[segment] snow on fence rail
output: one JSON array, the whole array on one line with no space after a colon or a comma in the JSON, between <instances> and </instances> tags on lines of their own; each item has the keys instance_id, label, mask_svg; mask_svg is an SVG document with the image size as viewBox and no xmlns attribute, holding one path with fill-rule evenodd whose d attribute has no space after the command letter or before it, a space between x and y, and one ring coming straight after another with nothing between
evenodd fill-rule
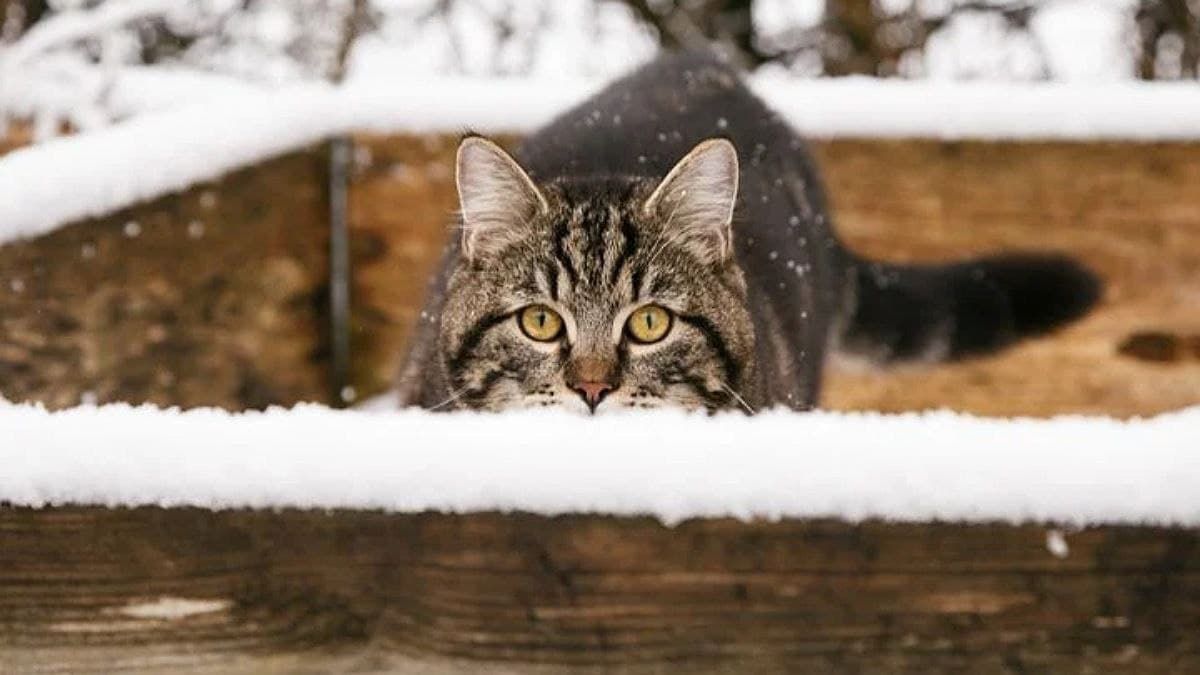
<instances>
[{"instance_id":1,"label":"snow on fence rail","mask_svg":"<svg viewBox=\"0 0 1200 675\"><path fill-rule=\"evenodd\" d=\"M505 416L403 412L341 412L313 406L234 414L204 408L186 412L124 406L82 407L53 413L27 405L0 404L0 501L14 505L81 504L136 506L375 508L401 512L518 510L539 513L651 514L671 524L691 517L884 519L893 521L1046 522L1073 525L1110 524L1200 525L1200 464L1195 453L1200 433L1200 407L1141 421L1121 422L1105 418L1065 417L1049 420L988 420L944 412L900 415L773 412L750 418L734 414L710 417L665 413L590 418L540 411Z\"/></svg>"},{"instance_id":2,"label":"snow on fence rail","mask_svg":"<svg viewBox=\"0 0 1200 675\"><path fill-rule=\"evenodd\" d=\"M232 87L210 87L226 93L207 100L197 97L178 109L136 115L112 127L36 145L0 158L0 241L40 235L72 220L99 215L168 193L338 134L354 131L405 132L454 131L529 132L595 90L599 84L582 81L474 80L449 78L435 81L355 80L340 88L309 84L240 92ZM1123 83L1090 86L1041 84L959 84L848 79L800 81L755 76L752 86L803 132L813 136L1063 139L1200 140L1200 90L1189 84ZM112 87L122 90L119 78Z\"/></svg>"}]
</instances>

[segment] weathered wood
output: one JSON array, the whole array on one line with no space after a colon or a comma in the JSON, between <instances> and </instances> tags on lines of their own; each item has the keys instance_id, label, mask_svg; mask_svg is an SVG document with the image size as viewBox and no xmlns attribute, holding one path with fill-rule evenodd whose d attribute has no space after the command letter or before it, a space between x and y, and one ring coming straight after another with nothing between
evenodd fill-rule
<instances>
[{"instance_id":1,"label":"weathered wood","mask_svg":"<svg viewBox=\"0 0 1200 675\"><path fill-rule=\"evenodd\" d=\"M73 224L45 236L0 246L0 396L14 401L37 400L59 408L88 400L187 406L214 405L237 409L328 399L325 356L326 212L323 189L324 159L318 152L303 152L230 175L221 180L104 217Z\"/></svg>"},{"instance_id":2,"label":"weathered wood","mask_svg":"<svg viewBox=\"0 0 1200 675\"><path fill-rule=\"evenodd\" d=\"M389 139L357 137L356 170L351 186L348 224L350 229L354 286L352 292L352 378L359 393L370 396L392 388L403 352L419 314L429 278L447 241L450 216L455 207L454 158L456 138L431 134L423 137L406 136Z\"/></svg>"},{"instance_id":3,"label":"weathered wood","mask_svg":"<svg viewBox=\"0 0 1200 675\"><path fill-rule=\"evenodd\" d=\"M1134 335L1149 331L1180 338L1200 333L1200 191L1200 143L953 143L897 141L841 141L818 146L841 229L856 248L877 257L903 261L944 259L1001 249L1051 248L1076 255L1100 272L1108 285L1103 305L1089 318L1052 339L1033 341L999 356L950 367L887 373L839 373L830 383L827 400L833 407L889 410L947 407L994 415L1068 413L1146 415L1200 403L1200 359L1165 364L1144 360L1120 348Z\"/></svg>"},{"instance_id":4,"label":"weathered wood","mask_svg":"<svg viewBox=\"0 0 1200 675\"><path fill-rule=\"evenodd\" d=\"M1115 527L1067 533L1068 552L1049 550L1044 526L803 522L690 521L670 529L653 520L584 516L386 514L373 512L260 512L184 509L12 508L0 508L0 660L9 672L121 672L126 671L319 672L337 668L370 671L420 667L432 672L777 672L1119 672L1140 673L1195 672L1200 666L1200 534L1193 530Z\"/></svg>"},{"instance_id":5,"label":"weathered wood","mask_svg":"<svg viewBox=\"0 0 1200 675\"><path fill-rule=\"evenodd\" d=\"M1043 415L1077 412L1126 416L1151 414L1200 403L1200 359L1179 359L1166 364L1121 347L1138 334L1150 332L1185 341L1200 333L1200 160L1200 143L946 142L923 140L836 140L813 143L828 184L838 228L852 247L884 260L944 260L1007 249L1052 249L1075 255L1102 273L1108 285L1104 304L1089 319L1051 338L1029 342L1000 356L944 367L877 372L833 371L827 385L824 404L835 409L905 410L944 407L992 415ZM454 208L452 165L454 138L360 137L360 169L352 198L352 228L359 247L356 263L356 376L360 392L375 394L390 383L421 302L425 281L446 237L447 214Z\"/></svg>"},{"instance_id":6,"label":"weathered wood","mask_svg":"<svg viewBox=\"0 0 1200 675\"><path fill-rule=\"evenodd\" d=\"M29 144L32 140L32 129L28 124L14 123L10 122L6 127L0 126L0 155L25 146Z\"/></svg>"}]
</instances>

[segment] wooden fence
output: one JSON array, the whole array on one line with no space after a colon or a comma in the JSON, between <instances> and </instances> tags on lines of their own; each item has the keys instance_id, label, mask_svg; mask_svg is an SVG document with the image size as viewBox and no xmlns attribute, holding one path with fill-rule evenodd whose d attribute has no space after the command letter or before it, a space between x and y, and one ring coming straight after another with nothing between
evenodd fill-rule
<instances>
[{"instance_id":1,"label":"wooden fence","mask_svg":"<svg viewBox=\"0 0 1200 675\"><path fill-rule=\"evenodd\" d=\"M16 672L423 673L1065 673L1069 672L1188 673L1200 670L1200 532L1115 526L1061 534L1038 526L807 522L691 521L670 529L651 519L514 514L404 515L358 512L59 509L0 509L0 661Z\"/></svg>"},{"instance_id":2,"label":"wooden fence","mask_svg":"<svg viewBox=\"0 0 1200 675\"><path fill-rule=\"evenodd\" d=\"M1200 672L1200 531L1182 528L1108 527L1060 531L1045 525L691 521L670 529L651 519L489 513L464 515L86 507L18 508L0 504L0 670L7 672L164 672L664 673L868 672L873 673ZM890 260L938 260L1004 248L1050 248L1070 252L1096 268L1109 283L1103 305L1092 317L1050 339L1034 341L1000 356L948 367L880 373L833 372L825 401L833 408L900 410L943 406L987 414L1155 413L1200 401L1200 145L839 140L816 143L842 232L855 248ZM326 157L310 148L112 215L72 224L40 238L0 246L0 396L61 407L92 400L243 409L329 398ZM350 205L353 270L353 385L360 397L386 390L410 331L452 207L451 137L358 138Z\"/></svg>"}]
</instances>

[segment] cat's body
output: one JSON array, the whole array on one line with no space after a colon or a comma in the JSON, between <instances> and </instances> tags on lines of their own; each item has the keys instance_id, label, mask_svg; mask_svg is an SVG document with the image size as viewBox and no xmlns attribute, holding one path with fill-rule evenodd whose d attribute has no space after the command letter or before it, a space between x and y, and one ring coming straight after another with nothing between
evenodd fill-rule
<instances>
[{"instance_id":1,"label":"cat's body","mask_svg":"<svg viewBox=\"0 0 1200 675\"><path fill-rule=\"evenodd\" d=\"M685 407L757 409L779 405L802 410L818 404L822 370L828 356L838 350L879 363L944 360L990 351L1025 336L1041 333L1082 314L1097 299L1098 285L1088 272L1067 260L1050 256L1008 256L937 267L899 267L861 260L842 245L834 233L817 170L796 133L745 88L734 71L711 54L695 52L664 57L616 83L523 141L515 157L541 191L518 204L531 226L506 224L485 231L516 230L508 241L492 236L494 255L465 256L456 237L445 258L401 377L401 403L426 407L503 408L569 404L577 378L577 361L608 363L599 372L607 392L629 394L617 401L632 408L675 403ZM502 324L511 314L481 311L488 302L516 311L541 297L576 330L562 332L560 348L552 354ZM641 302L666 306L675 340L654 351L622 337L620 317ZM738 152L733 164L732 256L721 258L722 232L704 229L718 220L725 158L717 141L701 152L698 144L715 137L729 139ZM463 175L475 155L460 155L460 190L464 195L464 226L472 232L471 212L493 206L484 200L468 201L480 170ZM510 193L499 178L488 183L501 200ZM613 346L586 335L602 335L614 324ZM491 296L478 288L487 284L508 289ZM714 203L688 203L706 191ZM503 396L485 391L498 383L507 388ZM662 287L642 289L648 274ZM663 179L674 166L679 173L673 184ZM683 200L671 210L661 204L669 198ZM473 373L471 359L488 365ZM505 304L506 293L525 299ZM569 298L554 298L565 284ZM667 241L667 253L650 249ZM593 412L598 401L583 397ZM487 337L498 325L501 336Z\"/></svg>"}]
</instances>

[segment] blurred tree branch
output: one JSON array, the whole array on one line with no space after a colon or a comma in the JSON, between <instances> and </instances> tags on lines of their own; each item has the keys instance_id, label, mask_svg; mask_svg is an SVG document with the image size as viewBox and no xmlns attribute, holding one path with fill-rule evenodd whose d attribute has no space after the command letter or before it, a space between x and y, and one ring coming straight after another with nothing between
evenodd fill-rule
<instances>
[{"instance_id":1,"label":"blurred tree branch","mask_svg":"<svg viewBox=\"0 0 1200 675\"><path fill-rule=\"evenodd\" d=\"M28 28L40 20L50 10L46 0L0 0L0 43L11 43L21 36Z\"/></svg>"},{"instance_id":2,"label":"blurred tree branch","mask_svg":"<svg viewBox=\"0 0 1200 675\"><path fill-rule=\"evenodd\" d=\"M1200 73L1200 2L1185 0L1140 0L1135 14L1140 49L1137 72L1139 77L1146 80L1161 79L1196 79Z\"/></svg>"},{"instance_id":3,"label":"blurred tree branch","mask_svg":"<svg viewBox=\"0 0 1200 675\"><path fill-rule=\"evenodd\" d=\"M774 59L773 55L762 52L755 43L755 32L751 13L753 0L707 0L663 3L661 8L652 7L648 0L617 0L627 5L641 21L655 30L662 45L669 49L692 48L716 42L729 48L730 55L741 60L744 67L754 67Z\"/></svg>"},{"instance_id":4,"label":"blurred tree branch","mask_svg":"<svg viewBox=\"0 0 1200 675\"><path fill-rule=\"evenodd\" d=\"M350 53L357 38L368 29L369 17L368 0L351 0L350 8L345 13L341 35L334 57L330 79L335 82L341 82L345 76Z\"/></svg>"},{"instance_id":5,"label":"blurred tree branch","mask_svg":"<svg viewBox=\"0 0 1200 675\"><path fill-rule=\"evenodd\" d=\"M1028 31L1031 17L1042 2L1015 3L1003 0L984 0L952 3L941 14L923 15L915 2L899 13L888 13L874 0L825 0L823 19L813 26L798 27L770 37L761 35L753 20L753 0L671 0L664 2L645 0L608 0L626 5L638 19L655 31L665 48L688 48L714 42L723 46L746 67L753 68L766 63L790 64L801 55L812 54L820 60L823 74L836 76L857 74L891 76L899 74L901 58L910 51L922 51L929 37L957 15L969 13L985 13L1001 17L1010 30Z\"/></svg>"},{"instance_id":6,"label":"blurred tree branch","mask_svg":"<svg viewBox=\"0 0 1200 675\"><path fill-rule=\"evenodd\" d=\"M1032 17L1057 0L945 0L944 4L911 0L908 4L875 0L824 0L821 17L810 25L772 26L769 30L755 22L756 0L592 0L597 4L623 5L635 20L652 31L664 48L676 49L716 43L747 69L774 63L815 74L896 76L914 72L906 69L909 62L919 64L930 38L961 16L978 15L997 18L1008 31L1025 39L1042 60L1044 76L1050 76L1050 65L1033 26ZM478 40L492 46L492 73L521 73L531 71L542 43L541 33L554 0L530 4L509 0L428 0L387 8L387 19L407 40L429 25L441 36L451 64L461 70L480 70ZM144 64L187 58L197 44L210 52L255 38L228 26L230 21L268 9L290 13L301 30L293 42L286 47L286 56L311 73L323 76L345 57L338 50L334 15L357 0L238 0L200 26L178 26L163 18L149 17L135 23ZM1127 18L1132 45L1129 59L1134 71L1141 79L1195 79L1200 77L1200 0L1136 0ZM0 0L0 44L11 43L54 13L47 0ZM382 22L383 9L364 12L364 23ZM120 4L114 0L105 0L93 6ZM492 35L479 34L479 25Z\"/></svg>"}]
</instances>

